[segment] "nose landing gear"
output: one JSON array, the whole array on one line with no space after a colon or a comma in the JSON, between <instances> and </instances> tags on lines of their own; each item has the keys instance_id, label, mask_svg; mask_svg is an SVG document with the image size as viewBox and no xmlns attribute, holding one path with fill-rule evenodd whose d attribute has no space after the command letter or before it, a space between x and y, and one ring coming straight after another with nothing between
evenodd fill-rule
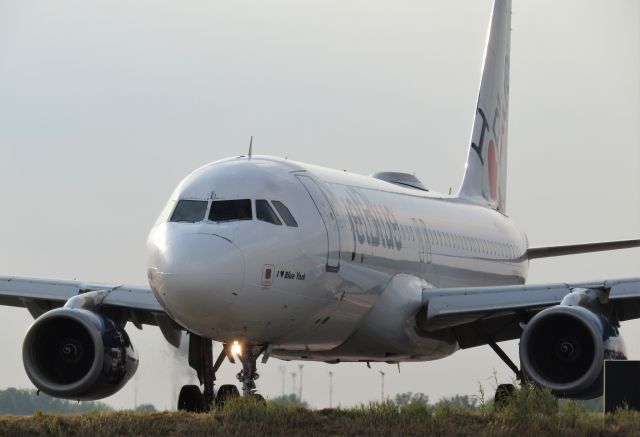
<instances>
[{"instance_id":1,"label":"nose landing gear","mask_svg":"<svg viewBox=\"0 0 640 437\"><path fill-rule=\"evenodd\" d=\"M255 380L259 379L259 375L256 370L256 361L258 357L264 350L264 346L246 345L242 355L239 358L242 364L242 370L237 374L237 378L242 384L242 392L244 397L255 396L260 396L255 394L256 388Z\"/></svg>"},{"instance_id":2,"label":"nose landing gear","mask_svg":"<svg viewBox=\"0 0 640 437\"><path fill-rule=\"evenodd\" d=\"M189 338L189 366L196 370L199 382L203 387L202 392L197 385L186 385L181 388L178 403L178 410L197 413L210 411L214 404L221 406L227 399L238 397L239 393L237 387L229 384L220 386L216 395L214 390L215 374L226 357L232 363L236 363L229 345L225 344L215 363L213 363L212 346L212 340L190 333ZM242 384L242 392L244 397L253 397L263 402L263 397L256 393L256 386L255 381L259 376L256 370L256 361L260 354L265 350L264 346L246 344L242 353L237 355L242 364L242 370L237 374L237 378Z\"/></svg>"}]
</instances>

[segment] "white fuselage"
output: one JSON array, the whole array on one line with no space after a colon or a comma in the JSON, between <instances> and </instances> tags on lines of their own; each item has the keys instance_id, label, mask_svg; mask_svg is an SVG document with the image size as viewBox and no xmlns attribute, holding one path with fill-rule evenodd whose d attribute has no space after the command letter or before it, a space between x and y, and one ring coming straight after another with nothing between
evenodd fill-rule
<instances>
[{"instance_id":1,"label":"white fuselage","mask_svg":"<svg viewBox=\"0 0 640 437\"><path fill-rule=\"evenodd\" d=\"M401 186L374 178L268 157L238 157L212 163L191 173L176 188L167 207L150 233L148 244L148 274L151 287L166 311L187 330L224 343L235 341L272 345L272 356L327 361L384 361L429 360L449 355L459 348L451 337L434 338L418 333L415 324L407 323L421 306L422 289L525 283L528 268L526 237L510 218L494 210L451 197ZM212 201L251 199L251 220L212 221L208 219ZM283 202L296 220L297 227L274 223L256 219L256 199ZM207 202L207 215L195 223L169 221L172 209L180 199Z\"/></svg>"}]
</instances>

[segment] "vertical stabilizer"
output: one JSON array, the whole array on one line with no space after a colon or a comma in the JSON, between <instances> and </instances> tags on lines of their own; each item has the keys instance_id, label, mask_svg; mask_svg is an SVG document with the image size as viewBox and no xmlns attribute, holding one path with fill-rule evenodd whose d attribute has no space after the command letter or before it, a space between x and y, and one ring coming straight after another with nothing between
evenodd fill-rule
<instances>
[{"instance_id":1,"label":"vertical stabilizer","mask_svg":"<svg viewBox=\"0 0 640 437\"><path fill-rule=\"evenodd\" d=\"M510 51L511 11L511 0L495 0L487 42L481 83L465 172L458 196L488 206L504 213L506 209L507 143Z\"/></svg>"}]
</instances>

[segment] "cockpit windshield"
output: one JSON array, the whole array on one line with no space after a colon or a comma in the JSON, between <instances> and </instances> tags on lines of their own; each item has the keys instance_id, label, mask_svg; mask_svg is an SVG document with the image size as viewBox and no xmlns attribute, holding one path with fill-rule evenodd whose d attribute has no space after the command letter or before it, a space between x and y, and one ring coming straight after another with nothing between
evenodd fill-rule
<instances>
[{"instance_id":1,"label":"cockpit windshield","mask_svg":"<svg viewBox=\"0 0 640 437\"><path fill-rule=\"evenodd\" d=\"M188 222L193 223L201 221L204 219L207 207L207 201L193 200L179 200L176 207L173 212L170 219L171 222Z\"/></svg>"},{"instance_id":2,"label":"cockpit windshield","mask_svg":"<svg viewBox=\"0 0 640 437\"><path fill-rule=\"evenodd\" d=\"M267 201L263 199L257 199L256 202L256 218L261 221L263 221L277 225L282 225L280 220Z\"/></svg>"},{"instance_id":3,"label":"cockpit windshield","mask_svg":"<svg viewBox=\"0 0 640 437\"><path fill-rule=\"evenodd\" d=\"M272 203L286 224L287 226L294 227L299 227L295 219L287 207L281 202L276 200L272 200Z\"/></svg>"},{"instance_id":4,"label":"cockpit windshield","mask_svg":"<svg viewBox=\"0 0 640 437\"><path fill-rule=\"evenodd\" d=\"M209 220L217 222L245 220L253 220L252 211L251 200L247 199L242 199L238 200L227 200L213 201L212 204L209 215Z\"/></svg>"},{"instance_id":5,"label":"cockpit windshield","mask_svg":"<svg viewBox=\"0 0 640 437\"><path fill-rule=\"evenodd\" d=\"M165 207L159 217L156 224L164 223L167 219L171 222L194 223L205 221L209 202L204 200L182 199L180 200L170 200ZM249 199L235 199L233 200L222 200L212 201L208 216L208 220L212 222L223 222L247 220L253 220L253 201ZM298 227L298 224L288 208L281 202L276 200L268 201L264 199L255 199L256 219L262 221L277 225L285 224L290 227Z\"/></svg>"}]
</instances>

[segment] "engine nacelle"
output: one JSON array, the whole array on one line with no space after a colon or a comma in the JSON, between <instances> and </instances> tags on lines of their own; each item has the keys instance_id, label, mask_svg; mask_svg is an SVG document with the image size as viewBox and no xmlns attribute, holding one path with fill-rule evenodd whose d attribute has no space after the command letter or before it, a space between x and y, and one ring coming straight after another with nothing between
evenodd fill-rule
<instances>
[{"instance_id":1,"label":"engine nacelle","mask_svg":"<svg viewBox=\"0 0 640 437\"><path fill-rule=\"evenodd\" d=\"M520 346L520 357L522 369L526 377L539 385L550 388L555 395L576 398L593 398L602 395L602 382L604 359L626 359L624 343L617 329L603 316L581 306L557 305L540 312L528 323L521 337Z\"/></svg>"},{"instance_id":2,"label":"engine nacelle","mask_svg":"<svg viewBox=\"0 0 640 437\"><path fill-rule=\"evenodd\" d=\"M137 355L125 330L103 315L86 309L68 308L53 309L39 317L28 330L23 345L23 362L27 375L35 386L43 392L55 397L76 400L95 400L110 396L118 391L134 375L138 365Z\"/></svg>"}]
</instances>

